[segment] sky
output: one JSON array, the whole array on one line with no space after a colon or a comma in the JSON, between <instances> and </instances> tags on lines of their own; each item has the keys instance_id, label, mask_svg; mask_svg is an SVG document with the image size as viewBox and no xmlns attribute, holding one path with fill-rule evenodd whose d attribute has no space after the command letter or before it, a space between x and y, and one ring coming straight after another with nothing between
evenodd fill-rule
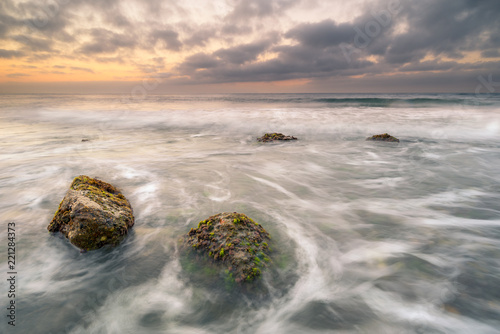
<instances>
[{"instance_id":1,"label":"sky","mask_svg":"<svg viewBox=\"0 0 500 334\"><path fill-rule=\"evenodd\" d=\"M130 93L135 95L149 93L195 94L204 93L332 93L423 92L430 93L453 92L474 93L481 82L485 94L494 87L500 91L500 30L500 0L492 0L241 0L184 1L159 0L1 0L0 5L0 93Z\"/></svg>"}]
</instances>

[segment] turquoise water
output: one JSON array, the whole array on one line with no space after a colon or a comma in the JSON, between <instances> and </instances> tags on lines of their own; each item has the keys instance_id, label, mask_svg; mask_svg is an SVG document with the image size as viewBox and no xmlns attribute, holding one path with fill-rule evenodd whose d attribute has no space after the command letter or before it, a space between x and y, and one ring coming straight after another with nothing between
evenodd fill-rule
<instances>
[{"instance_id":1,"label":"turquoise water","mask_svg":"<svg viewBox=\"0 0 500 334\"><path fill-rule=\"evenodd\" d=\"M500 192L500 100L498 96L478 97L471 95L344 95L320 94L171 96L153 95L133 98L114 95L0 95L0 213L2 225L0 252L7 254L7 222L16 222L18 283L16 329L1 320L0 332L37 333L500 333ZM183 269L177 239L210 215L225 211L240 211L262 224L273 236L281 255L276 264L277 278L263 277L269 292L265 299L247 295L193 281ZM119 187L133 206L136 223L129 237L117 248L81 253L65 240L45 230L73 178L81 174L98 177ZM257 144L256 138L271 130L298 137L297 143ZM398 145L365 142L367 136L387 132L401 140ZM2 296L6 296L7 282L2 279Z\"/></svg>"}]
</instances>

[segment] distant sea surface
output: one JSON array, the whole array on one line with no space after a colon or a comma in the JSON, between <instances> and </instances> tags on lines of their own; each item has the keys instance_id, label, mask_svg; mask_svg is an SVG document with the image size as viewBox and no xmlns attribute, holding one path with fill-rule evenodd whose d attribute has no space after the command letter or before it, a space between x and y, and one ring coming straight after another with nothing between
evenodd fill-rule
<instances>
[{"instance_id":1,"label":"distant sea surface","mask_svg":"<svg viewBox=\"0 0 500 334\"><path fill-rule=\"evenodd\" d=\"M463 94L281 94L275 95L253 94L179 96L133 95L0 95L0 251L2 261L0 333L172 333L187 334L252 333L273 334L326 333L500 333L500 95L479 96ZM210 215L229 211L245 213L271 233L280 258L274 261L278 279L262 276L269 289L267 298L256 298L239 291L229 293L223 285L209 286L193 279L184 269L178 239ZM51 235L46 229L73 178L81 174L102 179L118 187L131 202L137 222L121 246L82 253L58 235ZM7 223L16 223L16 328L7 324ZM279 132L299 138L295 142L259 144L256 139L268 132ZM367 142L366 137L386 132L400 139L400 144Z\"/></svg>"}]
</instances>

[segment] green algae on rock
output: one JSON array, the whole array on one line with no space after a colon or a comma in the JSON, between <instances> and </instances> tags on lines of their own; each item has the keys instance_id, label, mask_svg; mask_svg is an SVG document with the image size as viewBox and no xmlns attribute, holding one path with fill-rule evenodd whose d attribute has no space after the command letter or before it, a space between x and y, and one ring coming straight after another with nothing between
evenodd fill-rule
<instances>
[{"instance_id":1,"label":"green algae on rock","mask_svg":"<svg viewBox=\"0 0 500 334\"><path fill-rule=\"evenodd\" d=\"M375 135L366 139L368 141L377 141L394 142L399 142L399 139L396 138L386 133L383 134Z\"/></svg>"},{"instance_id":2,"label":"green algae on rock","mask_svg":"<svg viewBox=\"0 0 500 334\"><path fill-rule=\"evenodd\" d=\"M284 134L280 133L266 133L265 135L257 139L260 142L265 142L280 141L284 141L297 140L297 138L292 136L285 136Z\"/></svg>"},{"instance_id":3,"label":"green algae on rock","mask_svg":"<svg viewBox=\"0 0 500 334\"><path fill-rule=\"evenodd\" d=\"M60 232L67 237L72 244L81 249L87 251L98 249L106 245L116 246L123 240L134 223L133 211L128 201L119 190L110 184L87 176L81 175L74 179L52 220L47 228L50 232Z\"/></svg>"},{"instance_id":4,"label":"green algae on rock","mask_svg":"<svg viewBox=\"0 0 500 334\"><path fill-rule=\"evenodd\" d=\"M228 280L234 280L235 283L251 282L261 276L263 270L267 267L270 260L269 254L270 250L267 242L270 240L270 236L261 225L255 222L250 218L243 214L225 212L212 216L207 219L200 222L197 228L192 228L183 240L184 246L193 250L207 259L211 259L216 263L220 264L225 268L225 272Z\"/></svg>"}]
</instances>

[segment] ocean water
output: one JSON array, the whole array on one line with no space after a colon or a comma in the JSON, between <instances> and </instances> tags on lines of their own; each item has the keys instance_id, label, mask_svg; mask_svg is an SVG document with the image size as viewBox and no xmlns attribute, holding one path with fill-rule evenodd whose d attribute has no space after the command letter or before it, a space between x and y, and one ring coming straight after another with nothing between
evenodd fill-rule
<instances>
[{"instance_id":1,"label":"ocean water","mask_svg":"<svg viewBox=\"0 0 500 334\"><path fill-rule=\"evenodd\" d=\"M180 333L184 334L253 333L500 333L500 96L449 95L337 95L331 94L156 96L125 97L114 95L0 95L0 197L2 273L1 285L2 314L0 328L1 333ZM241 211L263 225L273 236L276 253L274 274L262 277L269 290L263 299L237 291L228 292L224 287L193 280L184 268L177 240L206 217L225 211ZM117 248L81 253L62 237L48 233L46 228L74 177L82 174L99 178L119 187L132 204L137 222L126 240ZM7 325L7 223L16 223L16 327ZM280 132L300 138L295 142L261 144L255 139L267 132ZM366 142L365 137L387 132L401 140L399 144Z\"/></svg>"}]
</instances>

